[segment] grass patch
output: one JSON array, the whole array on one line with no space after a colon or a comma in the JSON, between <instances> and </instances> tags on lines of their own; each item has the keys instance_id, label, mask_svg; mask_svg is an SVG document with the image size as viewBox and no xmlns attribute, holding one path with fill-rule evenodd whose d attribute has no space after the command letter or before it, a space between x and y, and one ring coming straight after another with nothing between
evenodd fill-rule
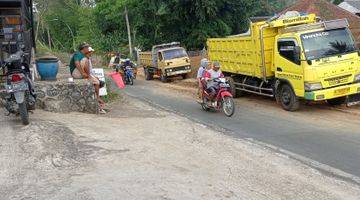
<instances>
[{"instance_id":1,"label":"grass patch","mask_svg":"<svg viewBox=\"0 0 360 200\"><path fill-rule=\"evenodd\" d=\"M108 95L107 96L103 96L102 99L106 102L104 103L109 103L120 100L122 99L122 98L121 94L120 96L121 90L116 87L114 83L111 79L112 78L106 77L106 86Z\"/></svg>"}]
</instances>

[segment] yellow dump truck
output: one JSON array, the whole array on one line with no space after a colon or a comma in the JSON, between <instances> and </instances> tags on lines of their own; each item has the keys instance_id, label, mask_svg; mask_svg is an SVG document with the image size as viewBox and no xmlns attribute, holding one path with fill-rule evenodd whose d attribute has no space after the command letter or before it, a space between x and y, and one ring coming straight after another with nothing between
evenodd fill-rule
<instances>
[{"instance_id":1,"label":"yellow dump truck","mask_svg":"<svg viewBox=\"0 0 360 200\"><path fill-rule=\"evenodd\" d=\"M176 42L164 44L153 46L152 51L146 52L140 52L139 55L140 66L144 67L145 79L148 80L152 80L154 75L159 76L162 82L167 82L168 78L174 76L181 76L185 79L187 76L187 74L191 72L191 68L190 61L189 57L185 49L180 46L180 43Z\"/></svg>"},{"instance_id":2,"label":"yellow dump truck","mask_svg":"<svg viewBox=\"0 0 360 200\"><path fill-rule=\"evenodd\" d=\"M330 21L322 21L313 14L303 15L299 14L290 16L286 14L280 17L252 22L249 31L244 34L222 38L214 38L207 41L209 60L221 62L223 73L230 79L233 94L239 96L245 93L253 93L270 97L275 97L277 101L285 110L294 111L299 108L299 100L318 101L326 100L329 104L336 105L346 103L350 106L360 102L360 54L352 36L346 19Z\"/></svg>"}]
</instances>

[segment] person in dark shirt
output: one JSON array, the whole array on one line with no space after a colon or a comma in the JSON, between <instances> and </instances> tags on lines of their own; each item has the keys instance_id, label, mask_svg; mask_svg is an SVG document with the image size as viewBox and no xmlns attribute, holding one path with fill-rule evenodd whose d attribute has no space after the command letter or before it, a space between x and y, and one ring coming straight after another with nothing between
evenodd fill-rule
<instances>
[{"instance_id":1,"label":"person in dark shirt","mask_svg":"<svg viewBox=\"0 0 360 200\"><path fill-rule=\"evenodd\" d=\"M105 104L103 100L101 99L99 95L99 91L101 86L99 79L92 75L92 66L90 57L94 50L89 44L84 42L84 43L80 44L79 49L79 51L75 52L70 61L70 66L69 64L71 76L75 79L86 79L90 81L94 84L96 99L97 99L100 106L99 111L100 114L105 114L106 112L103 108Z\"/></svg>"},{"instance_id":2,"label":"person in dark shirt","mask_svg":"<svg viewBox=\"0 0 360 200\"><path fill-rule=\"evenodd\" d=\"M85 66L83 66L82 67L81 62L85 57L86 59L86 54L88 54L90 45L89 44L84 42L79 45L79 51L75 52L70 61L70 65L69 65L71 76L75 79L85 79L89 78L89 76L86 72L85 69L89 67Z\"/></svg>"}]
</instances>

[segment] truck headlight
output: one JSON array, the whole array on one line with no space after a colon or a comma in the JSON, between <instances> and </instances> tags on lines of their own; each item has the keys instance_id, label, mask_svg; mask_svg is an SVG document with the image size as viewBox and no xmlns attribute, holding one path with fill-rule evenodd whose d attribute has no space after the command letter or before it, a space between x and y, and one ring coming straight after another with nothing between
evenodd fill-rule
<instances>
[{"instance_id":1,"label":"truck headlight","mask_svg":"<svg viewBox=\"0 0 360 200\"><path fill-rule=\"evenodd\" d=\"M310 91L319 90L323 88L321 83L305 83L305 84L304 86L306 91Z\"/></svg>"},{"instance_id":2,"label":"truck headlight","mask_svg":"<svg viewBox=\"0 0 360 200\"><path fill-rule=\"evenodd\" d=\"M354 82L360 82L360 74L356 74L358 75L355 75Z\"/></svg>"}]
</instances>

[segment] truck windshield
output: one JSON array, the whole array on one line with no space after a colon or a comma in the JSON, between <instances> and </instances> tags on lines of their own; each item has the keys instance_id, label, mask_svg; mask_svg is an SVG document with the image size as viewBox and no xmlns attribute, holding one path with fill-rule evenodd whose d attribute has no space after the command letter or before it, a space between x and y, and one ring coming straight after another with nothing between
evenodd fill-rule
<instances>
[{"instance_id":1,"label":"truck windshield","mask_svg":"<svg viewBox=\"0 0 360 200\"><path fill-rule=\"evenodd\" d=\"M322 31L305 34L301 35L303 45L306 58L309 60L317 59L327 57L348 53L356 51L357 49L350 32L348 29L342 28L344 29L338 29L326 31Z\"/></svg>"},{"instance_id":2,"label":"truck windshield","mask_svg":"<svg viewBox=\"0 0 360 200\"><path fill-rule=\"evenodd\" d=\"M188 56L185 50L183 49L171 49L173 50L168 50L163 52L164 61L165 60L169 60L177 58L180 58Z\"/></svg>"}]
</instances>

